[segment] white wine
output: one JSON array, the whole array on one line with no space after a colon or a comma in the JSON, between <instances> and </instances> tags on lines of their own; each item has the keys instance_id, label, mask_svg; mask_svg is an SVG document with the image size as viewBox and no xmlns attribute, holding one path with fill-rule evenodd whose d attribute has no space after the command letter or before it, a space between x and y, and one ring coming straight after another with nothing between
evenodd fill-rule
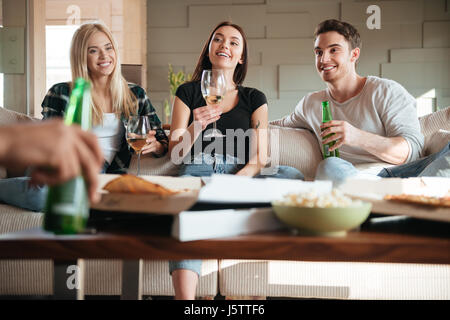
<instances>
[{"instance_id":1,"label":"white wine","mask_svg":"<svg viewBox=\"0 0 450 320\"><path fill-rule=\"evenodd\" d=\"M127 139L128 144L137 152L140 152L142 148L146 145L146 138L131 138Z\"/></svg>"},{"instance_id":2,"label":"white wine","mask_svg":"<svg viewBox=\"0 0 450 320\"><path fill-rule=\"evenodd\" d=\"M209 95L204 97L207 103L210 104L217 104L221 102L223 98L223 96L219 95Z\"/></svg>"}]
</instances>

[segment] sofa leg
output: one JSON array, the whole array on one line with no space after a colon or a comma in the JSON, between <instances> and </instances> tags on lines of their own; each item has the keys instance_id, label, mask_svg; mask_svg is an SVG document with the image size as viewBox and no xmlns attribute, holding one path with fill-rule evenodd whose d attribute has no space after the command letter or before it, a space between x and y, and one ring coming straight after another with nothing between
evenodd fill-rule
<instances>
[{"instance_id":1,"label":"sofa leg","mask_svg":"<svg viewBox=\"0 0 450 320\"><path fill-rule=\"evenodd\" d=\"M124 260L122 270L122 289L121 300L142 300L142 280L143 260L139 259L140 260Z\"/></svg>"},{"instance_id":2,"label":"sofa leg","mask_svg":"<svg viewBox=\"0 0 450 320\"><path fill-rule=\"evenodd\" d=\"M85 270L84 265L84 260L80 259L78 260L66 261L54 260L54 272L53 276L54 288L54 292L53 299L60 300L84 300L84 274Z\"/></svg>"}]
</instances>

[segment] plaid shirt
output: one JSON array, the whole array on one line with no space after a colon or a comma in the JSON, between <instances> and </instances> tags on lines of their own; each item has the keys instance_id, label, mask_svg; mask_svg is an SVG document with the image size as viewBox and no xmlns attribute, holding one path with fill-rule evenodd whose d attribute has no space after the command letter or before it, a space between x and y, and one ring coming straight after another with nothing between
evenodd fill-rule
<instances>
[{"instance_id":1,"label":"plaid shirt","mask_svg":"<svg viewBox=\"0 0 450 320\"><path fill-rule=\"evenodd\" d=\"M65 111L69 103L70 91L70 83L58 83L50 88L42 103L42 114L44 119L47 119L55 117L64 117ZM129 88L138 100L138 114L142 116L147 115L149 117L152 127L157 127L156 132L156 139L163 145L164 149L163 155L168 151L168 139L161 127L161 123L144 89L135 84L129 83ZM105 163L106 173L124 173L124 168L128 168L131 158L131 152L126 141L126 137L124 135L121 148L116 154L111 164ZM122 124L127 120L122 112L121 117ZM153 155L160 158L161 156Z\"/></svg>"}]
</instances>

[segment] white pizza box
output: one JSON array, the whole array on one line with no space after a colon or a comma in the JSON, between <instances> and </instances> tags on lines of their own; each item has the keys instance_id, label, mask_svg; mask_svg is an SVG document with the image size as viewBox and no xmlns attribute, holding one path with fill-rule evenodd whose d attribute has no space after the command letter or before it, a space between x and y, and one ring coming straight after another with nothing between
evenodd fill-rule
<instances>
[{"instance_id":1,"label":"white pizza box","mask_svg":"<svg viewBox=\"0 0 450 320\"><path fill-rule=\"evenodd\" d=\"M151 182L159 184L164 187L174 190L179 190L190 189L188 191L169 196L164 196L147 194L110 193L102 189L108 182L120 176L111 174L100 174L99 191L101 195L101 200L97 203L91 205L92 209L107 211L116 211L138 213L177 214L192 207L197 201L198 196L202 183L201 179L196 177L180 177L158 176L138 176L141 178Z\"/></svg>"},{"instance_id":2,"label":"white pizza box","mask_svg":"<svg viewBox=\"0 0 450 320\"><path fill-rule=\"evenodd\" d=\"M277 218L268 202L265 208L230 209L192 211L188 210L197 202L200 190L203 184L201 178L189 177L143 176L139 176L148 181L159 184L169 189L178 190L189 189L190 191L164 197L150 194L109 193L101 188L110 181L120 176L118 175L101 174L100 179L101 202L91 205L92 209L104 211L117 211L125 213L141 213L146 214L169 215L173 216L171 228L171 236L181 241L189 241L214 238L228 237L257 232L278 230L287 227ZM211 187L220 193L227 188L233 189L233 185L245 183L252 183L251 180L233 179L226 181L230 184L212 184ZM210 199L211 203L216 203L214 193L209 197L203 199ZM246 197L248 203L254 203L257 199L253 197ZM232 205L237 198L232 196L229 200ZM262 180L257 184L264 184Z\"/></svg>"}]
</instances>

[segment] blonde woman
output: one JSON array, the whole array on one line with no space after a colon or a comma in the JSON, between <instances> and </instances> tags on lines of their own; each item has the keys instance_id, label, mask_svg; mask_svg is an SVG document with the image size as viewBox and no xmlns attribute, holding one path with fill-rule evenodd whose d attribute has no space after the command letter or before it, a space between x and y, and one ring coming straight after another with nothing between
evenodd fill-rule
<instances>
[{"instance_id":1,"label":"blonde woman","mask_svg":"<svg viewBox=\"0 0 450 320\"><path fill-rule=\"evenodd\" d=\"M81 77L89 80L92 85L91 93L92 99L91 103L93 118L93 131L97 136L105 158L104 171L108 173L117 173L129 166L131 155L126 142L123 122L127 120L130 115L145 115L149 116L152 128L158 128L151 132L146 145L143 150L142 154L152 153L156 157L164 155L168 147L168 139L161 127L161 123L144 89L135 84L127 83L122 75L120 61L117 52L117 45L111 33L106 26L100 23L85 23L75 33L72 40L70 55L72 76L72 80ZM50 89L42 104L44 119L57 116L63 116L70 94L72 83L58 83Z\"/></svg>"},{"instance_id":2,"label":"blonde woman","mask_svg":"<svg viewBox=\"0 0 450 320\"><path fill-rule=\"evenodd\" d=\"M168 148L168 139L161 127L161 123L144 89L134 84L128 83L122 76L116 43L111 33L106 26L100 23L86 23L79 27L73 36L70 53L72 81L81 76L91 82L91 103L93 118L93 133L97 136L99 144L103 153L104 161L102 172L113 173L121 173L129 166L131 155L126 142L124 122L131 115L148 115L152 127L157 129L150 132L147 142L142 154L151 153L154 157L159 157L165 154ZM29 186L30 177L19 177L0 180L0 201L34 211L41 211L45 203L47 187L33 187ZM73 82L56 83L49 91L42 102L44 119L59 117L63 117L68 104Z\"/></svg>"}]
</instances>

